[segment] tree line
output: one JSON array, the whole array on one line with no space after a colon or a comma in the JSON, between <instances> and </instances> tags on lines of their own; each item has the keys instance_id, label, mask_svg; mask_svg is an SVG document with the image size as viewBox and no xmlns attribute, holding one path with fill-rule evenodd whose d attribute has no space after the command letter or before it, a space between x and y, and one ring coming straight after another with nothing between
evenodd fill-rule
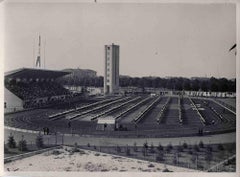
<instances>
[{"instance_id":1,"label":"tree line","mask_svg":"<svg viewBox=\"0 0 240 177\"><path fill-rule=\"evenodd\" d=\"M236 92L236 79L217 78L213 77L209 78L194 78L192 79L180 77L163 78L157 77L136 77L120 76L120 78L119 83L121 87L133 87L146 88L144 87L158 88L174 90L188 90L197 91L201 90L202 91L225 92ZM89 77L81 78L73 76L69 77L66 77L58 79L58 82L64 85L87 86L99 87L103 87L104 81L104 77L100 76L94 77Z\"/></svg>"}]
</instances>

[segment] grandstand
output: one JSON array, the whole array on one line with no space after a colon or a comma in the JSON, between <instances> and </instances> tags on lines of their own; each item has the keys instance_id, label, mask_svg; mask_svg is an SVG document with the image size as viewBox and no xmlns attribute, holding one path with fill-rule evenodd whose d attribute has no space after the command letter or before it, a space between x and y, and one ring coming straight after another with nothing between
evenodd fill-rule
<instances>
[{"instance_id":1,"label":"grandstand","mask_svg":"<svg viewBox=\"0 0 240 177\"><path fill-rule=\"evenodd\" d=\"M62 101L66 100L69 94L68 90L64 88L56 82L56 79L62 76L69 74L68 72L49 70L38 69L28 68L23 68L4 73L6 74L4 79L5 85L4 92L5 90L4 99L4 112L12 112L28 108L39 107L54 103L57 101L62 100Z\"/></svg>"}]
</instances>

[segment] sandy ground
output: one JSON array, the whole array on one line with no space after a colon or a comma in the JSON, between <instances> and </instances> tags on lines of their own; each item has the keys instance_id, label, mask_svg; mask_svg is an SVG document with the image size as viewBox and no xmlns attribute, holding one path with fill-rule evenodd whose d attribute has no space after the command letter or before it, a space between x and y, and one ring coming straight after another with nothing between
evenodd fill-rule
<instances>
[{"instance_id":1,"label":"sandy ground","mask_svg":"<svg viewBox=\"0 0 240 177\"><path fill-rule=\"evenodd\" d=\"M64 171L87 172L99 172L103 171L116 172L160 172L166 168L172 171L177 172L195 172L191 169L181 168L168 165L166 166L163 164L150 162L113 155L85 150L81 150L78 152L72 153L69 147L64 147L63 149L59 149L59 154L53 154L54 150L30 157L24 159L18 160L8 163L4 165L4 172L12 172L27 171L25 172L33 171L31 172L38 171Z\"/></svg>"}]
</instances>

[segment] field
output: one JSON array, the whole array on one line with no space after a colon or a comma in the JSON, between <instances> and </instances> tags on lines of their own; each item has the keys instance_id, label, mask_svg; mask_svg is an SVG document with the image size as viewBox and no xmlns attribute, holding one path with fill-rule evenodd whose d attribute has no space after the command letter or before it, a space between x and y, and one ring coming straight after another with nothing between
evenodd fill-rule
<instances>
[{"instance_id":1,"label":"field","mask_svg":"<svg viewBox=\"0 0 240 177\"><path fill-rule=\"evenodd\" d=\"M178 96L150 96L144 95L140 96L114 97L88 100L83 101L73 105L67 105L60 107L55 107L25 111L12 114L6 114L4 121L5 126L31 130L42 131L44 127L48 127L51 135L57 132L71 134L89 135L106 136L104 135L119 137L117 136L128 137L167 137L190 136L194 136L206 134L212 134L230 132L234 132L236 128L236 114L222 104L218 104L214 99L182 97ZM96 130L97 124L99 118L103 119L110 116L116 121L118 127L110 133L103 131Z\"/></svg>"}]
</instances>

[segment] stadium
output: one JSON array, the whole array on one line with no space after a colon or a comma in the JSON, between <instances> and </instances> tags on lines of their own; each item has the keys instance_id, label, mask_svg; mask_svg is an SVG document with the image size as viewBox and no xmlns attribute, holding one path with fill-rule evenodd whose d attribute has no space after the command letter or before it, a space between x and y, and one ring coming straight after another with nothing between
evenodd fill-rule
<instances>
[{"instance_id":1,"label":"stadium","mask_svg":"<svg viewBox=\"0 0 240 177\"><path fill-rule=\"evenodd\" d=\"M4 73L4 171L10 173L29 171L80 171L97 172L101 171L120 172L124 171L153 172L236 172L236 90L235 55L230 51L235 48L236 44L227 52L229 46L235 43L235 23L234 18L231 26L213 15L214 10L209 7L210 18L202 18L203 7L196 7L185 5L174 8L166 6L150 5L144 6L140 4L123 5L120 9L125 10L132 16L127 21L124 11L119 11L116 5L102 5L98 12L103 14L100 19L93 6L86 7L81 5L71 4L67 10L61 5L48 6L37 6L43 13L46 8L46 13L49 17L39 19L37 11L31 11L25 18L17 13L13 21L11 19L15 11L24 14L31 8L16 9L6 13L7 17L15 24L7 23L6 31L7 35L6 65L10 71ZM120 45L112 44L104 45L107 41L114 41L121 44L121 63L120 61ZM235 7L228 7L230 16L224 19L232 18ZM37 40L33 37L37 30L41 31L43 39L39 33ZM174 10L168 14L163 14L165 8ZM22 24L28 27L21 30ZM19 7L10 5L9 9ZM31 55L30 47L34 47ZM33 67L29 62L33 59ZM28 68L18 68L26 65ZM32 24L27 26L29 20ZM46 42L48 48L45 52ZM121 64L121 76L119 69ZM47 57L47 68L45 63ZM224 29L233 29L228 31Z\"/></svg>"},{"instance_id":2,"label":"stadium","mask_svg":"<svg viewBox=\"0 0 240 177\"><path fill-rule=\"evenodd\" d=\"M86 140L88 145L84 147L89 149L88 144L97 144L97 138L105 138L105 143L100 143L98 146L108 148L105 151L109 152L109 148L114 144L114 148L117 143L110 143L112 138L121 138L122 144L129 143L127 139L135 138L136 142L140 142L148 139L155 138L179 138L180 142L187 137L191 139L213 135L229 133L236 131L236 108L234 104L235 100L234 93L201 92L191 91L162 91L148 88L146 92L142 93L141 91L136 92L128 88L121 88L125 94L87 96L81 94L72 92L56 82L56 79L69 74L68 72L50 70L27 68L12 71L5 74L5 96L4 105L5 115L4 119L5 131L5 142L10 134L7 130L18 132L15 136L25 133L25 137L30 136L26 134L42 134L44 142L49 145L50 140L52 145L63 144L72 144L78 141L79 137L92 137ZM210 167L202 165L196 168L205 170ZM183 167L195 168L188 164L188 166L183 159ZM5 158L6 162L10 159L15 158L15 156ZM229 171L229 168L223 170ZM64 141L63 136L66 136Z\"/></svg>"},{"instance_id":3,"label":"stadium","mask_svg":"<svg viewBox=\"0 0 240 177\"><path fill-rule=\"evenodd\" d=\"M5 78L5 93L6 100L5 103L5 126L40 131L47 125L52 133L58 132L72 134L92 134L98 136L104 135L122 137L169 137L186 136L234 132L236 129L236 115L234 107L223 102L212 93L208 96L200 96L193 92L169 92L165 92L142 94L134 94L110 96L102 96L92 97L88 99L70 94L70 92L62 86L54 82L55 79L69 73L58 71L25 68L6 73ZM111 134L107 133L112 130Z\"/></svg>"}]
</instances>

